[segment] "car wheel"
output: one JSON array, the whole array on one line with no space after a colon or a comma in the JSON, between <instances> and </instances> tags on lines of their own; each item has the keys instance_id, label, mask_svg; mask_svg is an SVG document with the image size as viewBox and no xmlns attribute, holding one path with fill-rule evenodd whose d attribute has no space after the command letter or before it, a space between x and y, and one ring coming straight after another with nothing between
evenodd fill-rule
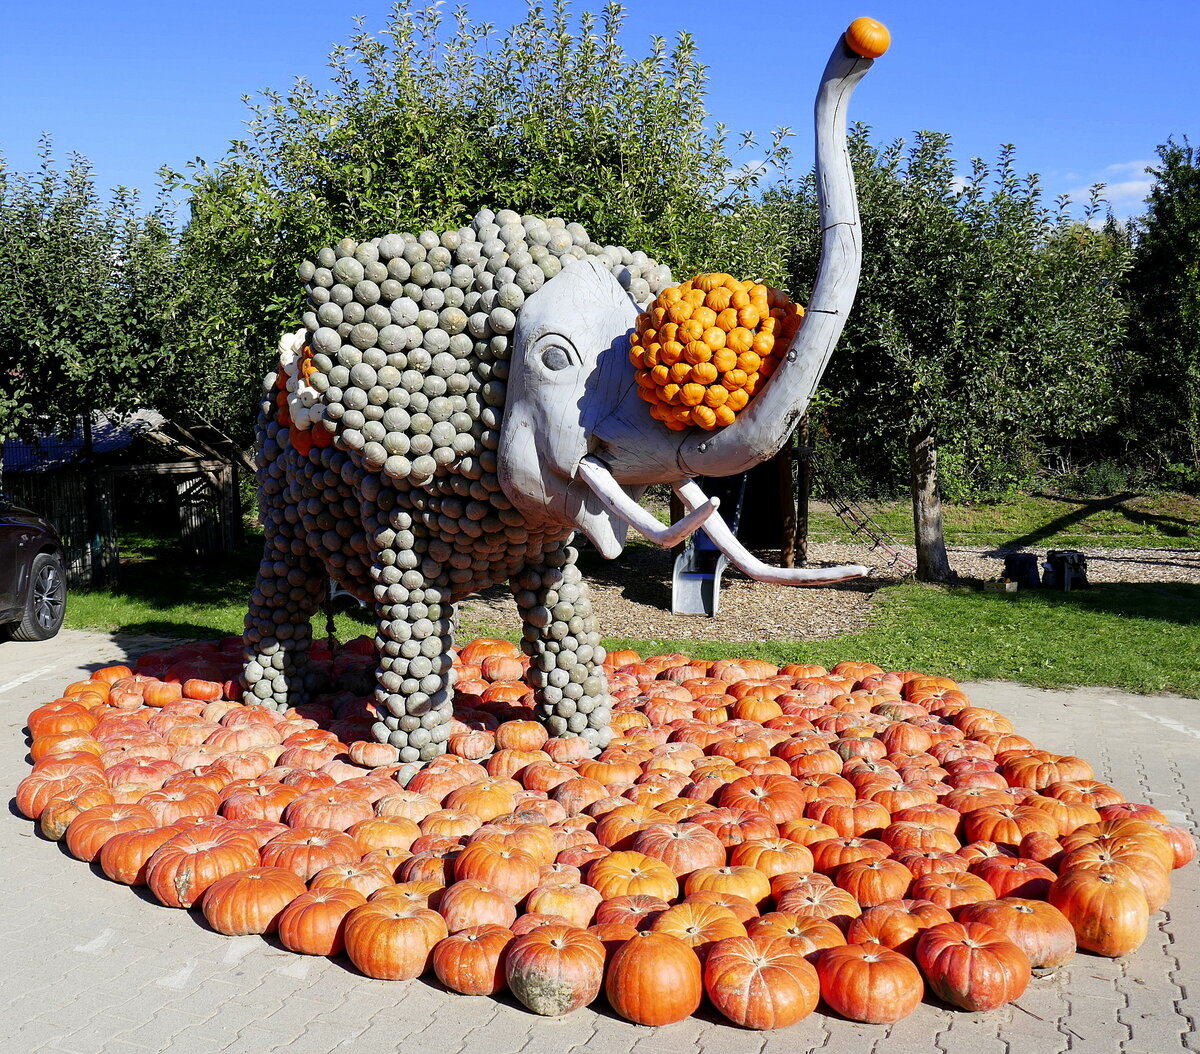
<instances>
[{"instance_id":1,"label":"car wheel","mask_svg":"<svg viewBox=\"0 0 1200 1054\"><path fill-rule=\"evenodd\" d=\"M42 553L35 557L32 565L23 616L11 629L11 637L16 640L29 641L48 639L56 635L63 624L66 606L67 588L65 575L60 557L52 554Z\"/></svg>"}]
</instances>

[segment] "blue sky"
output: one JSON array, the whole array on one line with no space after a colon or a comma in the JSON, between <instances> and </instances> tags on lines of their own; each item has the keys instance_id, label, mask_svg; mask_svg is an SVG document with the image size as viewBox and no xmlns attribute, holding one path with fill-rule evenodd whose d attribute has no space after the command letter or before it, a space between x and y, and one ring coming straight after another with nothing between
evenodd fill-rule
<instances>
[{"instance_id":1,"label":"blue sky","mask_svg":"<svg viewBox=\"0 0 1200 1054\"><path fill-rule=\"evenodd\" d=\"M811 162L810 112L815 83L836 37L854 17L866 13L890 26L894 43L855 95L852 117L870 124L879 140L910 136L919 128L951 134L956 157L993 159L1001 143L1015 143L1019 170L1039 172L1048 195L1066 192L1082 198L1091 182L1104 181L1118 215L1137 214L1149 184L1143 170L1167 136L1200 138L1199 5L1195 0L1092 1L968 0L825 0L629 0L623 42L631 56L644 55L651 35L691 31L710 74L709 111L736 131L794 127L797 161ZM206 0L202 5L118 0L109 2L8 3L0 52L0 96L8 102L0 122L0 149L12 170L36 167L38 135L51 132L59 157L74 149L92 159L99 186L131 185L151 197L159 165L182 166L197 156L215 161L241 132L247 112L240 98L266 87L286 88L297 75L320 81L330 46L350 36L353 15L365 15L368 29L382 28L389 5L385 0ZM503 29L524 16L524 0L471 0L469 9Z\"/></svg>"}]
</instances>

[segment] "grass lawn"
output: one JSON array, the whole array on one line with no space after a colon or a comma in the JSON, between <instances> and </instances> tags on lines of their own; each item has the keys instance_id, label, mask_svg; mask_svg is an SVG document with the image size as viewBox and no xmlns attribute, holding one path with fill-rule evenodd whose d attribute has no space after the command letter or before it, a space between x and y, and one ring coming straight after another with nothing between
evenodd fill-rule
<instances>
[{"instance_id":1,"label":"grass lawn","mask_svg":"<svg viewBox=\"0 0 1200 1054\"><path fill-rule=\"evenodd\" d=\"M992 504L943 506L945 537L948 545L965 547L1061 549L1078 548L1137 548L1200 549L1200 498L1185 495L1127 493L1094 498L1038 493ZM911 505L906 501L863 503L867 511L898 540L911 546L913 538ZM852 541L844 524L824 505L813 504L810 514L810 538L814 541Z\"/></svg>"},{"instance_id":2,"label":"grass lawn","mask_svg":"<svg viewBox=\"0 0 1200 1054\"><path fill-rule=\"evenodd\" d=\"M966 679L996 678L1044 686L1107 685L1142 692L1169 691L1200 698L1200 585L1100 585L1088 591L1004 594L982 592L969 586L936 588L907 583L879 589L874 623L864 632L819 642L684 642L607 639L608 647L633 647L644 653L678 651L705 658L755 656L778 662L814 661L830 665L842 659L870 660L889 668L911 668ZM240 634L245 603L257 566L260 542L253 535L235 558L218 565L183 560L170 544L150 537L125 537L121 582L113 588L73 591L68 608L68 624L74 628L171 635L189 639ZM1006 505L946 507L947 534L950 545L1125 548L1144 547L1200 549L1200 501L1177 495L1091 500L1030 496ZM364 612L339 614L336 629L341 640L374 630ZM901 540L906 539L905 505L891 505L870 510ZM842 537L833 515L814 510L813 540ZM462 635L503 635L515 639L517 626L462 625ZM324 615L314 619L314 633L325 634Z\"/></svg>"}]
</instances>

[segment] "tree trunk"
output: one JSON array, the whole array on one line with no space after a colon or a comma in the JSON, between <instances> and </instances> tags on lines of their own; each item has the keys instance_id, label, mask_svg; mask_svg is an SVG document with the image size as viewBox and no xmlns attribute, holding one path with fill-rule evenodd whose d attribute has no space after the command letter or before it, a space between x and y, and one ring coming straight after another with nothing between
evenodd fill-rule
<instances>
[{"instance_id":1,"label":"tree trunk","mask_svg":"<svg viewBox=\"0 0 1200 1054\"><path fill-rule=\"evenodd\" d=\"M672 490L669 497L669 518L671 523L675 524L687 514L687 510L681 498ZM672 558L676 558L681 555L688 542L686 538L671 549Z\"/></svg>"},{"instance_id":2,"label":"tree trunk","mask_svg":"<svg viewBox=\"0 0 1200 1054\"><path fill-rule=\"evenodd\" d=\"M945 545L940 500L937 488L937 464L936 445L931 428L925 427L912 434L909 440L912 497L917 565L916 578L925 582L946 582L954 580L956 576L949 563Z\"/></svg>"}]
</instances>

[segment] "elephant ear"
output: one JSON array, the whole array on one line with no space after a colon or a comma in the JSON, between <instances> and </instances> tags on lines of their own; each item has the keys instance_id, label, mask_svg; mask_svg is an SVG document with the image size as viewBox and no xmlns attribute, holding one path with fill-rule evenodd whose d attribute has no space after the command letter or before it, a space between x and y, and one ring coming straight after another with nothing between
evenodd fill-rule
<instances>
[{"instance_id":1,"label":"elephant ear","mask_svg":"<svg viewBox=\"0 0 1200 1054\"><path fill-rule=\"evenodd\" d=\"M299 359L298 396L308 402L305 419L292 418L293 431L310 427L312 446L331 446L346 453L362 471L402 484L423 485L439 474L466 470L477 478L488 469L478 467L495 456L504 401L508 345L507 332L515 325L516 313L499 302L495 311L469 315L460 307L420 308L396 280L375 285L367 278L354 287L355 296L369 301L378 326L366 321L348 327L308 326ZM432 277L412 268L436 290ZM442 271L448 277L454 269L451 262Z\"/></svg>"}]
</instances>

